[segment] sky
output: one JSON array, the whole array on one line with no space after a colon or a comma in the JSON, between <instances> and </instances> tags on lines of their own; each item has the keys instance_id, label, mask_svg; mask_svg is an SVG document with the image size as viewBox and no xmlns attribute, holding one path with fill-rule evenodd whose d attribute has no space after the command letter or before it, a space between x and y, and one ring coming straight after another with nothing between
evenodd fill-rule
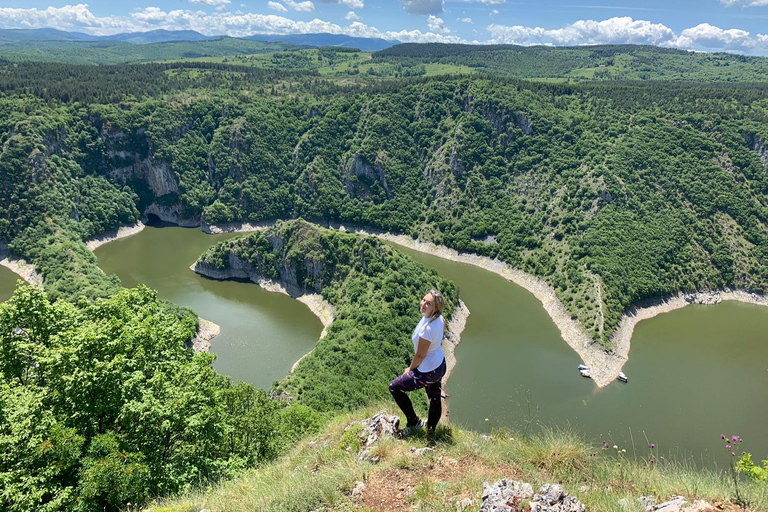
<instances>
[{"instance_id":1,"label":"sky","mask_svg":"<svg viewBox=\"0 0 768 512\"><path fill-rule=\"evenodd\" d=\"M100 35L161 29L174 30L194 30L205 35L227 35L238 37L256 34L334 33L362 37L376 37L395 41L534 45L647 44L697 51L724 51L753 55L768 56L768 0L474 0L117 0L77 4L64 1L0 0L0 28L54 28Z\"/></svg>"}]
</instances>

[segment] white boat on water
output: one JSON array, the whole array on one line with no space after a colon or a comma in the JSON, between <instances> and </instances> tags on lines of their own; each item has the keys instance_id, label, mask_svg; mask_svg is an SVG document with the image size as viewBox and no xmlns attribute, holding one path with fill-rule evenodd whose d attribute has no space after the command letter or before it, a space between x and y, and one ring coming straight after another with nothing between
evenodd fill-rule
<instances>
[{"instance_id":1,"label":"white boat on water","mask_svg":"<svg viewBox=\"0 0 768 512\"><path fill-rule=\"evenodd\" d=\"M588 368L583 368L585 369L581 369L580 372L581 376L588 378L591 378L591 370Z\"/></svg>"},{"instance_id":2,"label":"white boat on water","mask_svg":"<svg viewBox=\"0 0 768 512\"><path fill-rule=\"evenodd\" d=\"M628 382L628 378L627 377L623 372L619 372L617 379L618 380L622 382L626 383Z\"/></svg>"},{"instance_id":3,"label":"white boat on water","mask_svg":"<svg viewBox=\"0 0 768 512\"><path fill-rule=\"evenodd\" d=\"M583 364L581 364L578 366L578 370L580 371L585 370L590 370L588 369L590 368Z\"/></svg>"}]
</instances>

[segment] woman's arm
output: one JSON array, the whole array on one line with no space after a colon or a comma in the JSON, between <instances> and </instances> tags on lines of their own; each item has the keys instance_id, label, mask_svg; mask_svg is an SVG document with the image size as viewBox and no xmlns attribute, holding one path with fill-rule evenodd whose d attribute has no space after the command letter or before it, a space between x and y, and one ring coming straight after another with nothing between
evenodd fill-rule
<instances>
[{"instance_id":1,"label":"woman's arm","mask_svg":"<svg viewBox=\"0 0 768 512\"><path fill-rule=\"evenodd\" d=\"M411 365L404 370L404 374L416 369L419 366L426 356L430 346L431 342L428 340L420 337L419 339L416 353L414 355Z\"/></svg>"}]
</instances>

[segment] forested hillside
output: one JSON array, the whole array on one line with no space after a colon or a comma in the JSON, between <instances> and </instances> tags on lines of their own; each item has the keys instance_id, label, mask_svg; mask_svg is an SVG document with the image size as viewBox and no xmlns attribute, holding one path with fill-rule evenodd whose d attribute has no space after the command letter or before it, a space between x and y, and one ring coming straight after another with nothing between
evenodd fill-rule
<instances>
[{"instance_id":1,"label":"forested hillside","mask_svg":"<svg viewBox=\"0 0 768 512\"><path fill-rule=\"evenodd\" d=\"M0 54L3 58L15 61L63 62L73 64L90 64L97 65L130 63L203 57L246 55L302 48L306 45L283 42L267 42L225 37L203 41L190 41L186 40L139 44L115 40L87 41L39 40L5 41L0 40Z\"/></svg>"},{"instance_id":2,"label":"forested hillside","mask_svg":"<svg viewBox=\"0 0 768 512\"><path fill-rule=\"evenodd\" d=\"M408 66L430 63L466 66L476 69L479 73L507 77L586 79L595 80L652 80L675 81L737 82L765 81L768 77L768 59L725 53L698 53L653 46L625 45L603 45L572 47L527 46L503 45L419 44L407 43L373 53L373 61Z\"/></svg>"},{"instance_id":3,"label":"forested hillside","mask_svg":"<svg viewBox=\"0 0 768 512\"><path fill-rule=\"evenodd\" d=\"M316 77L207 65L194 66L158 65L147 67L133 95L120 88L121 68L70 68L68 78L46 88L18 79L45 64L7 65L0 84L6 92L0 103L3 151L0 157L4 182L0 231L14 251L40 266L53 297L67 294L97 296L106 284L80 240L150 213L170 221L193 225L301 217L368 225L499 258L547 280L596 341L607 343L625 308L638 301L679 291L731 287L763 291L768 280L766 186L768 100L764 84L733 86L675 85L571 86L504 80L451 78L389 82L368 86L340 85ZM91 91L79 101L71 103L69 91ZM99 97L116 98L110 103L93 103Z\"/></svg>"}]
</instances>

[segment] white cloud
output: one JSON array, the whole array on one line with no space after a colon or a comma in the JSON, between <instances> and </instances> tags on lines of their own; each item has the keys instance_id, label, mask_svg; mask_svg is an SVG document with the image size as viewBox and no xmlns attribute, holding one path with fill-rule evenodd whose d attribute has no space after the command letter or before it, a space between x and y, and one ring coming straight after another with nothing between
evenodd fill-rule
<instances>
[{"instance_id":1,"label":"white cloud","mask_svg":"<svg viewBox=\"0 0 768 512\"><path fill-rule=\"evenodd\" d=\"M655 24L642 20L634 20L628 17L618 17L602 21L586 20L580 20L563 28L548 30L540 27L508 26L493 24L486 27L492 33L492 43L506 43L526 45L551 43L557 45L612 44L635 44L672 45L676 41L676 37L672 30L661 24Z\"/></svg>"},{"instance_id":2,"label":"white cloud","mask_svg":"<svg viewBox=\"0 0 768 512\"><path fill-rule=\"evenodd\" d=\"M601 21L581 20L558 29L546 29L539 27L509 26L493 24L486 27L492 36L491 43L500 43L526 45L544 44L559 45L620 44L639 44L665 46L683 49L731 50L748 52L764 44L759 36L755 39L751 37L749 32L739 29L731 29L725 30L705 23L686 29L678 36L668 27L643 20L634 20L628 17L617 17Z\"/></svg>"},{"instance_id":3,"label":"white cloud","mask_svg":"<svg viewBox=\"0 0 768 512\"><path fill-rule=\"evenodd\" d=\"M473 22L472 18L466 17L468 18L457 18L457 21L461 21L460 22L472 24Z\"/></svg>"},{"instance_id":4,"label":"white cloud","mask_svg":"<svg viewBox=\"0 0 768 512\"><path fill-rule=\"evenodd\" d=\"M345 33L340 26L317 18L308 22L296 21L277 15L217 13L207 14L200 11L177 10L166 12L155 7L151 7L132 13L131 16L142 30L160 29L177 30L195 30L206 35L226 34L235 37L241 37L259 33L281 34L304 33L325 33L340 34Z\"/></svg>"},{"instance_id":5,"label":"white cloud","mask_svg":"<svg viewBox=\"0 0 768 512\"><path fill-rule=\"evenodd\" d=\"M487 5L497 5L506 3L506 0L478 0L479 2L484 4Z\"/></svg>"},{"instance_id":6,"label":"white cloud","mask_svg":"<svg viewBox=\"0 0 768 512\"><path fill-rule=\"evenodd\" d=\"M371 27L360 22L354 22L343 32L347 35L355 37L381 38L388 40L394 40L402 42L408 42L425 43L429 42L450 43L466 43L468 42L456 36L447 35L430 32L424 33L418 30L409 31L403 30L398 32L390 31L383 32L375 27Z\"/></svg>"},{"instance_id":7,"label":"white cloud","mask_svg":"<svg viewBox=\"0 0 768 512\"><path fill-rule=\"evenodd\" d=\"M422 15L437 14L441 14L444 12L443 5L443 0L400 0L407 13Z\"/></svg>"},{"instance_id":8,"label":"white cloud","mask_svg":"<svg viewBox=\"0 0 768 512\"><path fill-rule=\"evenodd\" d=\"M341 4L345 5L351 9L362 9L364 6L364 0L319 0L323 3L332 4Z\"/></svg>"},{"instance_id":9,"label":"white cloud","mask_svg":"<svg viewBox=\"0 0 768 512\"><path fill-rule=\"evenodd\" d=\"M308 0L300 2L297 2L293 0L281 0L288 9L300 12L310 12L314 10L314 3Z\"/></svg>"},{"instance_id":10,"label":"white cloud","mask_svg":"<svg viewBox=\"0 0 768 512\"><path fill-rule=\"evenodd\" d=\"M489 14L490 17L493 17L499 14L499 11L497 9L493 9Z\"/></svg>"},{"instance_id":11,"label":"white cloud","mask_svg":"<svg viewBox=\"0 0 768 512\"><path fill-rule=\"evenodd\" d=\"M195 4L201 4L215 7L220 8L225 7L231 3L231 0L186 0L190 3Z\"/></svg>"},{"instance_id":12,"label":"white cloud","mask_svg":"<svg viewBox=\"0 0 768 512\"><path fill-rule=\"evenodd\" d=\"M134 26L130 20L117 16L96 17L89 10L87 4L79 4L74 6L68 5L60 8L50 7L44 10L15 8L0 8L0 28L57 28L63 30L85 31L96 35L111 34L134 30Z\"/></svg>"},{"instance_id":13,"label":"white cloud","mask_svg":"<svg viewBox=\"0 0 768 512\"><path fill-rule=\"evenodd\" d=\"M447 34L451 32L449 28L445 26L444 20L433 15L429 15L427 22L427 25L430 32L440 33L443 34Z\"/></svg>"},{"instance_id":14,"label":"white cloud","mask_svg":"<svg viewBox=\"0 0 768 512\"><path fill-rule=\"evenodd\" d=\"M752 49L757 45L758 41L750 37L749 32L739 29L732 29L724 30L718 27L705 23L683 30L680 36L674 46L682 48L692 48L695 44L708 49L721 50L731 50L748 51Z\"/></svg>"},{"instance_id":15,"label":"white cloud","mask_svg":"<svg viewBox=\"0 0 768 512\"><path fill-rule=\"evenodd\" d=\"M757 34L757 43L760 48L768 50L768 35L761 34Z\"/></svg>"},{"instance_id":16,"label":"white cloud","mask_svg":"<svg viewBox=\"0 0 768 512\"><path fill-rule=\"evenodd\" d=\"M547 35L552 39L555 44L593 44L597 43L620 44L645 44L660 45L673 40L675 36L672 30L662 24L656 24L643 20L634 20L629 17L615 17L603 21L583 20L578 21L561 29L547 31Z\"/></svg>"},{"instance_id":17,"label":"white cloud","mask_svg":"<svg viewBox=\"0 0 768 512\"><path fill-rule=\"evenodd\" d=\"M721 4L727 7L737 6L746 7L753 7L768 6L768 0L720 0Z\"/></svg>"},{"instance_id":18,"label":"white cloud","mask_svg":"<svg viewBox=\"0 0 768 512\"><path fill-rule=\"evenodd\" d=\"M356 21L362 19L353 11L349 11L345 17L345 19L352 21Z\"/></svg>"},{"instance_id":19,"label":"white cloud","mask_svg":"<svg viewBox=\"0 0 768 512\"><path fill-rule=\"evenodd\" d=\"M268 7L273 10L280 12L287 12L288 9L283 5L280 3L272 1L268 1Z\"/></svg>"}]
</instances>

